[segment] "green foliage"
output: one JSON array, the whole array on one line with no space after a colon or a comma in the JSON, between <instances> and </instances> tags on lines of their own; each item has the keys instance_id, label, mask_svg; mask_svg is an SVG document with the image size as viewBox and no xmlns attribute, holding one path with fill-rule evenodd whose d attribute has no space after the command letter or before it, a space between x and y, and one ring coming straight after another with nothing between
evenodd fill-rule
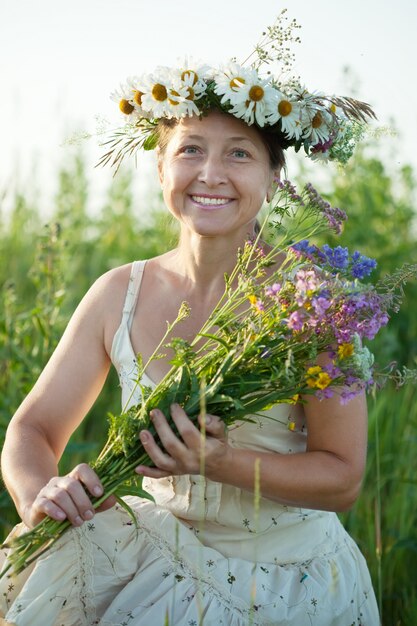
<instances>
[{"instance_id":1,"label":"green foliage","mask_svg":"<svg viewBox=\"0 0 417 626\"><path fill-rule=\"evenodd\" d=\"M140 258L148 258L174 245L175 232L164 211L157 210L162 204L159 197L148 202L157 209L140 218L133 198L132 173L121 168L109 189L103 205L93 216L88 210L89 190L82 155L77 155L60 169L55 206L47 226L43 225L43 211L27 192L15 194L12 212L7 218L0 216L0 281L1 289L0 324L0 447L10 418L32 386L53 349L77 303L94 280L109 268ZM417 623L417 595L413 574L417 566L416 501L417 477L415 388L409 386L397 392L385 389L370 406L369 456L362 494L353 510L343 516L348 530L359 544L368 561L376 589L382 599L383 623L407 626ZM416 184L412 170L406 166L389 174L380 159L361 153L342 171L333 176L329 202L348 211L349 219L341 240L327 241L332 245L343 245L377 258L380 276L416 259L415 195ZM87 417L73 436L61 461L61 471L66 472L79 462L95 458L106 438L108 412L117 413L120 407L120 392L116 374L112 372L102 393ZM393 360L413 366L417 353L417 284L410 283L406 288L406 303L372 346L381 365ZM12 503L4 490L0 494L0 524L4 537L17 520Z\"/></svg>"},{"instance_id":2,"label":"green foliage","mask_svg":"<svg viewBox=\"0 0 417 626\"><path fill-rule=\"evenodd\" d=\"M333 178L329 201L334 205L346 210L349 217L340 240L336 237L326 239L329 244L346 246L359 251L377 260L379 266L372 276L373 282L377 278L383 276L408 263L416 261L417 215L415 206L417 185L413 170L408 166L404 166L390 175L382 162L377 157L367 157L363 151L359 151L351 162ZM411 365L417 363L417 317L415 313L417 305L417 280L405 286L405 304L391 320L389 325L372 344L372 348L380 365L395 359L400 363Z\"/></svg>"}]
</instances>

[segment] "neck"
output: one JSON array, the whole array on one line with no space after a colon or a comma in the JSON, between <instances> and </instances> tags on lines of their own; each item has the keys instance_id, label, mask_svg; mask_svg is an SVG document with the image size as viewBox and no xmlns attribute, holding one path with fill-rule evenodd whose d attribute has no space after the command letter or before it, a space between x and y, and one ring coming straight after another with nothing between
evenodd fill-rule
<instances>
[{"instance_id":1,"label":"neck","mask_svg":"<svg viewBox=\"0 0 417 626\"><path fill-rule=\"evenodd\" d=\"M253 231L254 224L252 223L239 231L220 236L201 236L186 229L182 230L178 248L174 251L175 263L178 272L189 279L197 288L206 294L224 289L224 274L226 273L230 275L236 265L238 249L242 247Z\"/></svg>"}]
</instances>

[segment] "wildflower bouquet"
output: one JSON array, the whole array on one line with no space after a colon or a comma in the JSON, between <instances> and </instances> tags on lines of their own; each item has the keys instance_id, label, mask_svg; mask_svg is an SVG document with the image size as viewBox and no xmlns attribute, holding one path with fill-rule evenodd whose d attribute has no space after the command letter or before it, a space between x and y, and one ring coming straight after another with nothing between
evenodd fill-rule
<instances>
[{"instance_id":1,"label":"wildflower bouquet","mask_svg":"<svg viewBox=\"0 0 417 626\"><path fill-rule=\"evenodd\" d=\"M253 415L277 403L303 402L303 396L313 394L322 400L337 393L343 403L374 384L373 357L361 340L371 339L388 320L388 311L398 306L403 282L416 272L416 267L408 266L377 286L363 281L375 266L375 262L357 252L350 254L347 248L311 245L307 238L329 227L338 232L346 215L323 200L309 184L299 196L289 181L279 185L276 204L255 241L248 241L239 252L236 267L230 276L226 276L224 295L192 343L174 337L168 344L164 338L151 359L157 358L168 345L174 350L171 370L155 388L144 385L141 380L147 366L138 355L137 385L141 392L142 402L117 416L111 416L108 440L98 458L92 465L102 481L105 493L95 501L95 507L133 477L135 466L151 463L138 438L139 430L148 429L156 435L148 413L157 406L169 417L169 407L174 401L180 404L194 422L202 409L223 419L228 425L240 420L250 420ZM36 528L2 546L12 548L11 561L2 574L12 567L17 574L50 546L70 524L46 518ZM261 244L261 237L269 224L276 242L272 245ZM184 302L175 323L179 323L188 313L188 306ZM406 371L396 376L400 383L412 374ZM169 325L165 337L172 333L173 325ZM327 359L318 362L318 357L324 353Z\"/></svg>"}]
</instances>

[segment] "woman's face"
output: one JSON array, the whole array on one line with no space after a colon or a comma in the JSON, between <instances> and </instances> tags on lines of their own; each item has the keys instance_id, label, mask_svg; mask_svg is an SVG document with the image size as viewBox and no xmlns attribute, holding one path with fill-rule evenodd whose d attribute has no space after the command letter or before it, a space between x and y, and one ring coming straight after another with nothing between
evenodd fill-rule
<instances>
[{"instance_id":1,"label":"woman's face","mask_svg":"<svg viewBox=\"0 0 417 626\"><path fill-rule=\"evenodd\" d=\"M174 127L165 151L159 158L159 171L164 199L168 208L182 225L203 236L227 235L241 230L243 236L252 231L256 216L267 194L271 190L274 176L279 173L271 169L268 151L258 131L232 116L218 112L211 112L208 116L201 119L197 117L184 118Z\"/></svg>"}]
</instances>

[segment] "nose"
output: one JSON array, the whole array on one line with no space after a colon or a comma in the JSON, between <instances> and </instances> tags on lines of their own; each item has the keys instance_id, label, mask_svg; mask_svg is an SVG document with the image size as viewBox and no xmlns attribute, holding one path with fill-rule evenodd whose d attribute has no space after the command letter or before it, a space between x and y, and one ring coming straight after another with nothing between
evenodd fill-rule
<instances>
[{"instance_id":1,"label":"nose","mask_svg":"<svg viewBox=\"0 0 417 626\"><path fill-rule=\"evenodd\" d=\"M202 163L198 178L199 182L204 182L209 187L215 187L219 185L227 183L228 180L225 166L220 155L214 154L207 154L206 157Z\"/></svg>"}]
</instances>

